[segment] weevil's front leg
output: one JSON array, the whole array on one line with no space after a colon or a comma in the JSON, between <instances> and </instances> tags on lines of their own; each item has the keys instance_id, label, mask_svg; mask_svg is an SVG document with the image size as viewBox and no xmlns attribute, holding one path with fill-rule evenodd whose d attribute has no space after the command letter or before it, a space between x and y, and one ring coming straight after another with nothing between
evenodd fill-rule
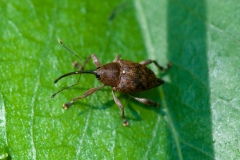
<instances>
[{"instance_id":1,"label":"weevil's front leg","mask_svg":"<svg viewBox=\"0 0 240 160\"><path fill-rule=\"evenodd\" d=\"M122 111L123 125L126 126L128 125L128 123L125 117L124 111L124 107L120 101L115 95L113 90L112 89L112 94L115 102L121 110Z\"/></svg>"},{"instance_id":2,"label":"weevil's front leg","mask_svg":"<svg viewBox=\"0 0 240 160\"><path fill-rule=\"evenodd\" d=\"M135 97L129 94L129 96L130 96L136 100L144 104L153 106L157 108L158 106L159 108L159 103L157 103L149 99L143 98Z\"/></svg>"},{"instance_id":3,"label":"weevil's front leg","mask_svg":"<svg viewBox=\"0 0 240 160\"><path fill-rule=\"evenodd\" d=\"M114 62L118 61L119 59L120 61L120 55L116 55L116 56L113 61Z\"/></svg>"},{"instance_id":4,"label":"weevil's front leg","mask_svg":"<svg viewBox=\"0 0 240 160\"><path fill-rule=\"evenodd\" d=\"M171 63L168 63L166 68L164 68L164 67L159 65L157 62L158 61L152 60L146 60L141 62L140 63L140 64L145 66L149 64L154 63L161 71L165 71L169 69L172 65Z\"/></svg>"},{"instance_id":5,"label":"weevil's front leg","mask_svg":"<svg viewBox=\"0 0 240 160\"><path fill-rule=\"evenodd\" d=\"M84 68L90 59L91 57L93 60L93 62L97 68L100 67L101 67L100 61L98 59L94 54L91 54L85 61L83 65L81 65L83 66L79 65L79 63L75 61L74 63L73 61L73 66L79 69L80 70L84 70Z\"/></svg>"},{"instance_id":6,"label":"weevil's front leg","mask_svg":"<svg viewBox=\"0 0 240 160\"><path fill-rule=\"evenodd\" d=\"M89 90L81 96L73 98L70 102L63 104L63 108L66 109L67 109L71 106L70 105L74 103L74 101L85 98L90 95L97 91L98 90L104 87L104 85L102 85L102 86L94 88L93 88Z\"/></svg>"}]
</instances>

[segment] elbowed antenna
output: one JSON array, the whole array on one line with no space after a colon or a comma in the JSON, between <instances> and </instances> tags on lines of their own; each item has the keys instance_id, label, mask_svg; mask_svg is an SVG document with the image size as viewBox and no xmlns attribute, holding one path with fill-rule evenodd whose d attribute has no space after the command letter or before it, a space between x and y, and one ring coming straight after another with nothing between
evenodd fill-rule
<instances>
[{"instance_id":1,"label":"elbowed antenna","mask_svg":"<svg viewBox=\"0 0 240 160\"><path fill-rule=\"evenodd\" d=\"M68 73L61 76L54 81L54 83L56 83L61 79L67 76L73 75L76 74L80 74L84 73L89 74L94 74L94 71L96 70L85 70L87 71L82 70L84 71L80 71L72 72ZM76 85L79 83L80 78L79 76L77 83L76 83L72 85L62 89L58 91L51 96L51 98L53 98L59 93L63 91Z\"/></svg>"}]
</instances>

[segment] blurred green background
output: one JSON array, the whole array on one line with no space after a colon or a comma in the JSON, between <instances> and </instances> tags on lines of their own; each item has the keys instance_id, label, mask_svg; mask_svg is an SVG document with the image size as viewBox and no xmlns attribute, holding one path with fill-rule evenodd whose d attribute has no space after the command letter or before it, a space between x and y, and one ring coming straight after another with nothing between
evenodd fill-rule
<instances>
[{"instance_id":1,"label":"blurred green background","mask_svg":"<svg viewBox=\"0 0 240 160\"><path fill-rule=\"evenodd\" d=\"M141 0L125 1L113 0L108 2L92 0L54 1L38 1L34 0L10 1L2 0L0 8L1 23L0 28L1 39L0 74L0 159L169 159L236 159L240 158L239 119L240 89L239 84L240 74L239 70L240 66L239 46L240 40L240 3L236 0L229 1L207 0L203 1L191 0L155 0L147 1ZM72 98L82 95L87 89L102 85L91 75L82 75L77 86L61 93L53 99L49 97L57 91L76 82L79 76L71 76L59 81L56 85L52 82L60 75L75 70L71 63L77 59L56 42L59 38L84 61L91 53L95 53L102 64L111 62L118 53L122 58L136 62L148 59L154 59L164 66L170 61L174 66L164 75L153 65L148 66L159 76L167 82L162 86L137 95L141 97L146 97L160 103L161 107L157 109L143 105L124 95L116 94L124 105L127 118L130 124L127 128L123 126L119 108L114 102L108 86L92 95L75 103L69 110L63 110L61 106ZM91 69L95 68L91 60L85 69Z\"/></svg>"}]
</instances>

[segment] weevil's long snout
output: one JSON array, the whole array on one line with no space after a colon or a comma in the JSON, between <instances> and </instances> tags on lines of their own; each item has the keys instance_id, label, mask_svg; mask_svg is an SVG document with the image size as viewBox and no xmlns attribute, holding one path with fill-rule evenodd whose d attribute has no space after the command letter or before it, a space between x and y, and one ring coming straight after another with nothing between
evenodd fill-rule
<instances>
[{"instance_id":1,"label":"weevil's long snout","mask_svg":"<svg viewBox=\"0 0 240 160\"><path fill-rule=\"evenodd\" d=\"M94 70L87 70L85 71L77 71L68 73L61 76L54 81L54 83L56 83L61 79L68 76L76 74L84 74L82 73L90 74L94 74Z\"/></svg>"},{"instance_id":2,"label":"weevil's long snout","mask_svg":"<svg viewBox=\"0 0 240 160\"><path fill-rule=\"evenodd\" d=\"M76 74L80 74L84 73L89 74L95 74L94 71L95 70L89 70L85 71L81 71L71 72L63 75L58 78L53 82L56 83L61 79L67 76L73 75ZM78 83L72 84L74 85L69 86L66 88L64 88L58 91L51 96L51 98L53 98L59 93L65 90L78 84L79 80L79 78L77 82Z\"/></svg>"}]
</instances>

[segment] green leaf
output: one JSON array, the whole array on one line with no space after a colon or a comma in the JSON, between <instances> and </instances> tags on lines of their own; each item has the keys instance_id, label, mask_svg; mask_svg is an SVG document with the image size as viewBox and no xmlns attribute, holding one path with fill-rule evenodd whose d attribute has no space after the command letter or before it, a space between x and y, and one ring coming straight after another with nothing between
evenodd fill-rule
<instances>
[{"instance_id":1,"label":"green leaf","mask_svg":"<svg viewBox=\"0 0 240 160\"><path fill-rule=\"evenodd\" d=\"M26 1L2 2L0 10L1 26L0 25L1 41L0 72L2 73L0 81L0 159L236 159L240 157L239 130L238 120L240 99L239 76L240 61L239 54L240 49L239 28L240 21L239 16L240 12L237 0L223 2L214 0L202 1L183 0L121 1L116 0L111 2L91 1ZM137 95L149 98L161 104L159 109L143 105L126 95L116 94L125 107L125 112L130 125L126 127L122 126L122 120L120 116L120 110L114 102L110 87L105 87L92 95L75 103L67 110L63 110L61 105L78 96L83 95L88 89L102 85L91 75L81 75L79 85L60 93L51 99L51 95L61 89L77 82L78 75L67 77L54 84L54 80L61 75L75 70L71 63L76 60L83 64L85 59L92 53L96 54L102 64L110 63L118 53L122 58L136 62L148 59L154 59L164 66L169 62L173 64L172 68L164 74L160 73L153 64L148 66L159 76L163 78L166 82L163 86ZM81 61L57 43L58 37L69 48L81 58ZM90 60L85 69L96 68Z\"/></svg>"}]
</instances>

